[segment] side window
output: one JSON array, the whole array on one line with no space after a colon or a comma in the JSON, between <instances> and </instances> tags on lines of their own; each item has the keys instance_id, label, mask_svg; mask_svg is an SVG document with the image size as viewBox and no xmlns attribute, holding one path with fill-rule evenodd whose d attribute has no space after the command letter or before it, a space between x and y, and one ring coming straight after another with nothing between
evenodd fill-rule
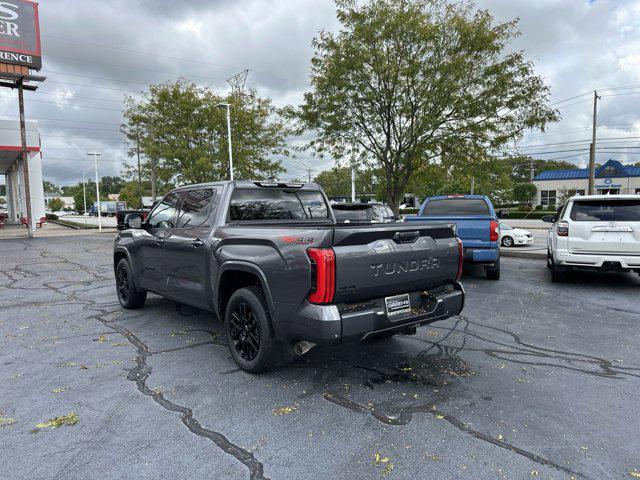
<instances>
[{"instance_id":1,"label":"side window","mask_svg":"<svg viewBox=\"0 0 640 480\"><path fill-rule=\"evenodd\" d=\"M175 214L179 196L177 193L171 193L161 200L150 214L147 220L148 225L152 228L161 229L173 227L173 219Z\"/></svg>"},{"instance_id":2,"label":"side window","mask_svg":"<svg viewBox=\"0 0 640 480\"><path fill-rule=\"evenodd\" d=\"M383 206L379 208L381 209L383 219L388 220L389 218L389 213L386 207Z\"/></svg>"},{"instance_id":3,"label":"side window","mask_svg":"<svg viewBox=\"0 0 640 480\"><path fill-rule=\"evenodd\" d=\"M212 188L199 189L189 190L184 193L178 214L178 218L176 224L176 228L194 228L210 225L211 209L215 207L215 196L216 190Z\"/></svg>"}]
</instances>

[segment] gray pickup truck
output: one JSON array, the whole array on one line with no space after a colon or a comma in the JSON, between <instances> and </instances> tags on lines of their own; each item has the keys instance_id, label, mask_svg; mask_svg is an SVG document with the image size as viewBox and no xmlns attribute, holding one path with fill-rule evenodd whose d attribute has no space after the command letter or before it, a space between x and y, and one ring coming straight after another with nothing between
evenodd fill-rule
<instances>
[{"instance_id":1,"label":"gray pickup truck","mask_svg":"<svg viewBox=\"0 0 640 480\"><path fill-rule=\"evenodd\" d=\"M416 327L458 314L464 306L464 292L459 280L462 269L462 245L450 225L356 224L337 224L324 192L315 184L237 181L184 186L169 192L151 211L144 222L139 214L128 214L124 228L115 239L113 257L118 297L123 308L140 308L144 303L148 292L214 312L223 323L232 357L241 369L254 373L266 370L293 352L301 355L316 344L327 345L416 332Z\"/></svg>"}]
</instances>

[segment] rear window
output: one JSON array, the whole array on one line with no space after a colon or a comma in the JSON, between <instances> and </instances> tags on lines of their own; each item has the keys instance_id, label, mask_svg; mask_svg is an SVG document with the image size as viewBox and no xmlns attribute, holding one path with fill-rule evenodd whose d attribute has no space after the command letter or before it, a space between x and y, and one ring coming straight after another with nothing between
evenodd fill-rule
<instances>
[{"instance_id":1,"label":"rear window","mask_svg":"<svg viewBox=\"0 0 640 480\"><path fill-rule=\"evenodd\" d=\"M295 220L318 219L326 220L329 218L327 206L322 195L319 191L262 188L258 189L234 189L230 203L229 212L230 220L241 221L276 220Z\"/></svg>"},{"instance_id":2,"label":"rear window","mask_svg":"<svg viewBox=\"0 0 640 480\"><path fill-rule=\"evenodd\" d=\"M571 220L576 221L640 221L640 200L592 200L588 201L578 201L574 202L570 215Z\"/></svg>"},{"instance_id":3,"label":"rear window","mask_svg":"<svg viewBox=\"0 0 640 480\"><path fill-rule=\"evenodd\" d=\"M488 204L483 199L475 199L456 198L452 199L444 199L430 200L427 204L423 214L425 216L465 215L486 215L490 214Z\"/></svg>"},{"instance_id":4,"label":"rear window","mask_svg":"<svg viewBox=\"0 0 640 480\"><path fill-rule=\"evenodd\" d=\"M335 217L338 222L344 222L345 220L354 221L370 221L372 217L372 209L369 207L361 208L357 208L338 206L334 206L333 209Z\"/></svg>"}]
</instances>

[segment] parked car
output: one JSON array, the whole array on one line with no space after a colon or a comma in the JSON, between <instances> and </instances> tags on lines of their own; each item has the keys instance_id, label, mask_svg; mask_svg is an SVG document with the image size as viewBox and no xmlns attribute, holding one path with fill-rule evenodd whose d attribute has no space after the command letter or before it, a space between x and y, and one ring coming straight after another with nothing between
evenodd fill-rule
<instances>
[{"instance_id":1,"label":"parked car","mask_svg":"<svg viewBox=\"0 0 640 480\"><path fill-rule=\"evenodd\" d=\"M487 279L499 280L500 276L499 231L499 225L493 205L488 197L481 195L448 195L427 197L417 215L405 217L405 221L409 223L431 224L454 223L457 227L457 236L463 241L464 257L464 262L484 265Z\"/></svg>"},{"instance_id":2,"label":"parked car","mask_svg":"<svg viewBox=\"0 0 640 480\"><path fill-rule=\"evenodd\" d=\"M381 203L336 203L331 205L337 222L342 223L346 222L367 223L389 223L397 221L397 220L390 207Z\"/></svg>"},{"instance_id":3,"label":"parked car","mask_svg":"<svg viewBox=\"0 0 640 480\"><path fill-rule=\"evenodd\" d=\"M587 269L603 271L635 271L640 273L640 197L633 195L591 195L589 196L574 196L553 215L543 217L543 221L552 223L547 240L547 266L552 270L552 281L564 281L571 270L578 269Z\"/></svg>"},{"instance_id":4,"label":"parked car","mask_svg":"<svg viewBox=\"0 0 640 480\"><path fill-rule=\"evenodd\" d=\"M463 308L464 292L459 280L462 270L462 248L451 225L337 224L324 192L315 184L237 181L186 186L171 191L154 207L144 223L139 213L129 214L125 220L126 229L118 233L114 245L113 257L118 299L125 309L142 307L149 291L171 299L215 312L223 323L231 355L240 368L249 372L260 372L275 364L282 352L291 351L302 354L315 345L336 344L401 333L414 334L417 327L458 314Z\"/></svg>"},{"instance_id":5,"label":"parked car","mask_svg":"<svg viewBox=\"0 0 640 480\"><path fill-rule=\"evenodd\" d=\"M505 223L499 223L499 244L505 247L512 247L518 245L529 245L534 243L534 235L529 231L524 229L511 227Z\"/></svg>"},{"instance_id":6,"label":"parked car","mask_svg":"<svg viewBox=\"0 0 640 480\"><path fill-rule=\"evenodd\" d=\"M100 210L103 217L107 216L112 217L116 216L117 212L121 211L126 210L127 206L125 201L100 201ZM94 202L94 203L88 210L89 216L98 216L98 202Z\"/></svg>"}]
</instances>

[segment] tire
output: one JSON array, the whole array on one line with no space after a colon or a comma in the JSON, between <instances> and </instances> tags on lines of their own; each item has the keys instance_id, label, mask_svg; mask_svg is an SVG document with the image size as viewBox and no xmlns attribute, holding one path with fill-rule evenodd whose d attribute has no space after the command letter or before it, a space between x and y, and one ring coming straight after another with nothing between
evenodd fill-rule
<instances>
[{"instance_id":1,"label":"tire","mask_svg":"<svg viewBox=\"0 0 640 480\"><path fill-rule=\"evenodd\" d=\"M237 290L232 295L227 305L224 316L224 324L228 346L233 359L240 369L249 373L261 373L271 368L277 364L280 357L280 350L279 345L275 338L271 325L271 321L264 296L261 290L255 287L249 287Z\"/></svg>"},{"instance_id":2,"label":"tire","mask_svg":"<svg viewBox=\"0 0 640 480\"><path fill-rule=\"evenodd\" d=\"M137 290L135 286L133 274L131 266L126 258L122 258L118 263L115 270L116 284L118 299L122 307L126 309L136 309L143 306L147 297L147 292Z\"/></svg>"},{"instance_id":3,"label":"tire","mask_svg":"<svg viewBox=\"0 0 640 480\"><path fill-rule=\"evenodd\" d=\"M514 240L509 236L504 236L501 242L502 246L507 247L513 247L514 245Z\"/></svg>"},{"instance_id":4,"label":"tire","mask_svg":"<svg viewBox=\"0 0 640 480\"><path fill-rule=\"evenodd\" d=\"M553 259L551 252L548 251L547 261L547 265L551 272L551 278L552 282L557 283L561 283L566 281L568 277L568 270L561 270L557 268Z\"/></svg>"},{"instance_id":5,"label":"tire","mask_svg":"<svg viewBox=\"0 0 640 480\"><path fill-rule=\"evenodd\" d=\"M499 280L500 278L500 257L498 257L498 258L494 264L494 265L490 266L485 269L486 277L489 280Z\"/></svg>"}]
</instances>

